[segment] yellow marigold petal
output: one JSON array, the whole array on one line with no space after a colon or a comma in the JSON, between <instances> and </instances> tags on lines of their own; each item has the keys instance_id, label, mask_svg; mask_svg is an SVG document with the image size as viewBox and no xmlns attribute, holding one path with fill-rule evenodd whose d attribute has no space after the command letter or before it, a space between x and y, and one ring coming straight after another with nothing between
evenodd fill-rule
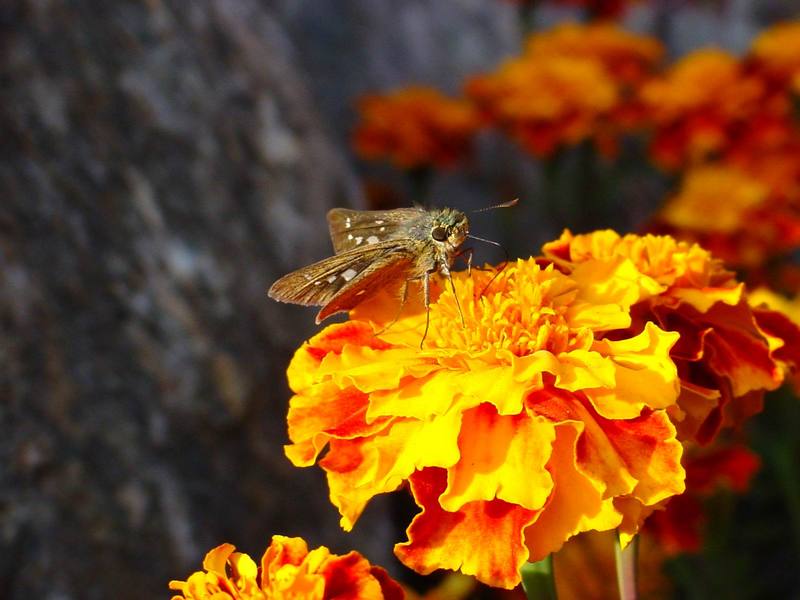
<instances>
[{"instance_id":1,"label":"yellow marigold petal","mask_svg":"<svg viewBox=\"0 0 800 600\"><path fill-rule=\"evenodd\" d=\"M607 261L578 264L572 270L571 276L580 283L581 299L590 305L617 306L621 314L612 321L600 321L601 327L607 330L627 327L631 324L629 310L632 305L646 298L660 293L664 290L664 286L640 270L631 259L623 256L616 256Z\"/></svg>"},{"instance_id":2,"label":"yellow marigold petal","mask_svg":"<svg viewBox=\"0 0 800 600\"><path fill-rule=\"evenodd\" d=\"M653 505L668 497L682 493L685 489L685 471L681 464L683 449L681 444L676 438L676 429L664 412L654 412L631 420L602 420L603 432L617 450L637 483L631 495L638 499L645 505Z\"/></svg>"},{"instance_id":3,"label":"yellow marigold petal","mask_svg":"<svg viewBox=\"0 0 800 600\"><path fill-rule=\"evenodd\" d=\"M226 575L226 568L228 559L235 549L233 545L228 543L224 543L207 552L203 562L203 568L207 571L222 575Z\"/></svg>"},{"instance_id":4,"label":"yellow marigold petal","mask_svg":"<svg viewBox=\"0 0 800 600\"><path fill-rule=\"evenodd\" d=\"M492 586L510 589L519 583L519 569L528 557L528 551L523 542L522 530L534 518L536 513L499 500L472 502L456 512L443 511L437 500L446 487L446 473L439 469L428 469L414 475L410 480L416 502L423 510L413 520L407 531L409 541L395 546L395 553L404 564L425 575L439 568L458 570Z\"/></svg>"},{"instance_id":5,"label":"yellow marigold petal","mask_svg":"<svg viewBox=\"0 0 800 600\"><path fill-rule=\"evenodd\" d=\"M590 530L602 531L615 528L621 520L621 516L614 509L612 500L603 498L603 487L581 473L576 464L579 437L583 428L580 423L565 423L556 427L556 438L553 445L553 452L548 467L553 476L554 484L553 492L547 505L538 516L535 522L528 526L525 531L525 542L530 551L530 561L538 561L560 548L567 539L580 532Z\"/></svg>"},{"instance_id":6,"label":"yellow marigold petal","mask_svg":"<svg viewBox=\"0 0 800 600\"><path fill-rule=\"evenodd\" d=\"M440 506L446 511L455 512L471 501L499 499L532 510L542 508L552 489L552 477L545 467L548 462L555 433L552 424L542 419L531 418L526 415L500 416L492 405L485 404L465 412L458 443L461 453L459 462L448 470L448 486L439 499Z\"/></svg>"},{"instance_id":7,"label":"yellow marigold petal","mask_svg":"<svg viewBox=\"0 0 800 600\"><path fill-rule=\"evenodd\" d=\"M682 447L675 437L675 430L664 411L653 411L633 419L623 420L605 419L574 395L553 390L539 392L530 396L528 404L530 412L545 417L556 423L573 423L581 426L577 458L581 472L592 480L604 497L633 494L649 505L682 491L685 474L680 464Z\"/></svg>"},{"instance_id":8,"label":"yellow marigold petal","mask_svg":"<svg viewBox=\"0 0 800 600\"><path fill-rule=\"evenodd\" d=\"M515 414L520 412L527 385L519 385L519 376L517 370L506 365L495 365L477 364L474 369L457 373L445 370L419 378L411 378L396 390L372 394L368 414L369 419L390 415L426 419L436 415L440 415L449 410L457 403L460 410L464 410L484 402L494 404L502 414ZM526 368L521 362L519 368Z\"/></svg>"},{"instance_id":9,"label":"yellow marigold petal","mask_svg":"<svg viewBox=\"0 0 800 600\"><path fill-rule=\"evenodd\" d=\"M670 356L670 351L679 338L677 332L665 332L652 323L647 323L643 332L637 336L618 341L604 340L594 343L603 355L608 356L615 367L614 372L613 384L607 388L585 389L586 395L592 402L596 410L606 418L619 419L627 419L639 416L644 408L667 408L676 402L679 391L679 384L676 367Z\"/></svg>"},{"instance_id":10,"label":"yellow marigold petal","mask_svg":"<svg viewBox=\"0 0 800 600\"><path fill-rule=\"evenodd\" d=\"M740 284L734 287L728 287L718 288L706 287L699 289L686 288L680 289L675 289L671 292L671 296L682 302L691 305L699 311L704 313L709 311L715 304L722 303L734 306L742 300L744 289L744 284Z\"/></svg>"},{"instance_id":11,"label":"yellow marigold petal","mask_svg":"<svg viewBox=\"0 0 800 600\"><path fill-rule=\"evenodd\" d=\"M446 414L427 421L397 420L381 435L350 442L332 441L330 453L319 463L326 470L332 503L338 508L342 516L341 524L344 529L350 530L369 500L375 495L393 491L416 470L431 466L448 468L459 460L458 437L462 416L457 410Z\"/></svg>"}]
</instances>

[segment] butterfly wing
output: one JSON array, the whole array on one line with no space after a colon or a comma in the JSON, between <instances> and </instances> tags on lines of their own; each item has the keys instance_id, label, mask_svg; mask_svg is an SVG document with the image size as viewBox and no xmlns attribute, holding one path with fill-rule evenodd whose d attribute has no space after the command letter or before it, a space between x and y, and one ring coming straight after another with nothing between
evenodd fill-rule
<instances>
[{"instance_id":1,"label":"butterfly wing","mask_svg":"<svg viewBox=\"0 0 800 600\"><path fill-rule=\"evenodd\" d=\"M413 255L402 240L392 240L343 252L288 274L277 281L269 288L268 295L275 300L304 305L322 305L316 319L317 323L336 313L352 309L388 284L395 284L406 280L414 261Z\"/></svg>"},{"instance_id":2,"label":"butterfly wing","mask_svg":"<svg viewBox=\"0 0 800 600\"><path fill-rule=\"evenodd\" d=\"M407 208L379 211L362 211L338 208L334 208L329 211L327 216L331 238L336 254L367 245L373 245L384 241L406 237L408 233L407 227L410 222L425 214L425 210L420 208Z\"/></svg>"}]
</instances>

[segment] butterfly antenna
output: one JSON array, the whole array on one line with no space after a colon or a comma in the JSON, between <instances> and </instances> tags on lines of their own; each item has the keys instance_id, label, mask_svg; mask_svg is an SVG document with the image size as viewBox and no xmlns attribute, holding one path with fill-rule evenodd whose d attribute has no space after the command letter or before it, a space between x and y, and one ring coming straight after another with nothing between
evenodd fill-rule
<instances>
[{"instance_id":1,"label":"butterfly antenna","mask_svg":"<svg viewBox=\"0 0 800 600\"><path fill-rule=\"evenodd\" d=\"M471 211L473 214L478 213L484 212L500 208L507 208L512 207L518 204L519 198L514 199L503 203L482 208Z\"/></svg>"},{"instance_id":2,"label":"butterfly antenna","mask_svg":"<svg viewBox=\"0 0 800 600\"><path fill-rule=\"evenodd\" d=\"M480 292L479 297L482 297L491 284L504 269L510 260L510 256L506 248L501 244L497 242L469 234L467 237L473 239L499 247L504 252L505 258L501 265ZM511 202L516 203L516 200Z\"/></svg>"}]
</instances>

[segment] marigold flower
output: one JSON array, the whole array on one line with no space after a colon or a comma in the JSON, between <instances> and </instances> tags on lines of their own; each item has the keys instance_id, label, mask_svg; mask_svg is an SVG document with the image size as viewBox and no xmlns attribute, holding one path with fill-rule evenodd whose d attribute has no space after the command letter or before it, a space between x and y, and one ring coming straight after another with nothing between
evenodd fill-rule
<instances>
[{"instance_id":1,"label":"marigold flower","mask_svg":"<svg viewBox=\"0 0 800 600\"><path fill-rule=\"evenodd\" d=\"M421 511L407 529L408 541L395 546L395 554L408 566L424 574L439 568L459 570L493 586L512 588L519 582L518 568L527 560L538 560L559 548L567 538L586 530L613 530L625 517L625 499L650 507L683 490L682 449L666 410L675 404L678 391L677 372L668 355L678 336L649 323L637 335L606 337L606 332L623 330L631 325L630 307L641 299L651 282L628 265L606 269L583 283L532 259L509 264L503 270L454 274L455 292L446 287L430 307L428 335L420 346L428 315L418 301L394 321L398 300L390 295L367 301L351 313L351 321L327 327L297 350L287 372L291 389L288 456L296 466L311 466L327 446L319 465L326 471L332 501L340 511L342 527L350 530L372 496L395 490L406 481ZM626 518L637 528L638 515Z\"/></svg>"},{"instance_id":2,"label":"marigold flower","mask_svg":"<svg viewBox=\"0 0 800 600\"><path fill-rule=\"evenodd\" d=\"M636 319L618 335L632 336L654 322L663 329L680 333L680 339L671 353L680 373L681 391L678 403L669 411L678 429L680 439L709 443L723 425L736 425L761 409L764 392L779 387L783 380L781 365L773 354L771 339L758 324L741 283L706 251L695 244L679 242L668 236L632 235L621 236L610 230L574 236L567 230L559 240L544 246L544 255L577 280L591 280L612 269L625 268L635 274L636 285L647 292L631 309Z\"/></svg>"},{"instance_id":3,"label":"marigold flower","mask_svg":"<svg viewBox=\"0 0 800 600\"><path fill-rule=\"evenodd\" d=\"M655 129L651 150L656 161L666 168L676 168L686 163L694 163L725 150L729 140L735 138L739 129L751 127L753 118L763 109L765 90L763 80L747 73L737 58L721 50L707 49L691 53L676 63L664 75L643 85L640 95Z\"/></svg>"},{"instance_id":4,"label":"marigold flower","mask_svg":"<svg viewBox=\"0 0 800 600\"><path fill-rule=\"evenodd\" d=\"M750 55L755 68L784 89L791 89L796 93L800 93L800 21L792 21L778 24L762 32L754 41L751 48Z\"/></svg>"},{"instance_id":5,"label":"marigold flower","mask_svg":"<svg viewBox=\"0 0 800 600\"><path fill-rule=\"evenodd\" d=\"M465 156L469 151L470 143L480 124L478 114L468 102L462 99L452 99L433 89L418 86L401 89L385 95L374 94L363 97L359 103L360 122L355 131L353 140L356 152L362 157L369 160L386 160L403 169L428 166L449 166Z\"/></svg>"},{"instance_id":6,"label":"marigold flower","mask_svg":"<svg viewBox=\"0 0 800 600\"><path fill-rule=\"evenodd\" d=\"M651 73L663 56L664 49L661 43L653 37L633 34L610 22L599 22L586 24L568 23L531 35L526 42L526 54L542 58L549 56L568 56L578 58L597 59L616 82L631 86L638 84Z\"/></svg>"},{"instance_id":7,"label":"marigold flower","mask_svg":"<svg viewBox=\"0 0 800 600\"><path fill-rule=\"evenodd\" d=\"M794 192L785 188L782 193L772 186L790 174L776 163L761 176L752 175L739 168L719 164L696 167L688 171L677 195L670 199L656 218L657 228L662 229L680 239L699 243L728 264L758 269L768 260L800 246L800 205L787 195Z\"/></svg>"},{"instance_id":8,"label":"marigold flower","mask_svg":"<svg viewBox=\"0 0 800 600\"><path fill-rule=\"evenodd\" d=\"M298 598L313 600L328 600L349 598L362 600L401 600L404 596L403 590L382 568L373 566L355 550L343 556L333 555L324 545L309 552L305 540L274 535L258 566L247 554L236 552L233 544L223 544L208 552L203 563L203 571L194 572L186 581L170 581L169 588L180 593L171 600L288 600Z\"/></svg>"},{"instance_id":9,"label":"marigold flower","mask_svg":"<svg viewBox=\"0 0 800 600\"><path fill-rule=\"evenodd\" d=\"M483 113L487 120L505 131L528 151L539 157L551 155L560 145L573 145L592 136L601 120L609 114L618 103L618 88L600 61L594 58L555 55L542 57L527 55L504 62L495 72L473 78L467 82L466 92Z\"/></svg>"}]
</instances>

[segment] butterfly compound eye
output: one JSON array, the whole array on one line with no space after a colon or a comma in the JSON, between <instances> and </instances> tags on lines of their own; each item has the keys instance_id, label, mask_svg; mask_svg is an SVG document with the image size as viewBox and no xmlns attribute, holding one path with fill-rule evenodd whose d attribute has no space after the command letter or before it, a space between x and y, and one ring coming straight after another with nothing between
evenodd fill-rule
<instances>
[{"instance_id":1,"label":"butterfly compound eye","mask_svg":"<svg viewBox=\"0 0 800 600\"><path fill-rule=\"evenodd\" d=\"M446 228L439 226L432 228L431 234L432 238L436 241L444 241L448 238Z\"/></svg>"}]
</instances>

